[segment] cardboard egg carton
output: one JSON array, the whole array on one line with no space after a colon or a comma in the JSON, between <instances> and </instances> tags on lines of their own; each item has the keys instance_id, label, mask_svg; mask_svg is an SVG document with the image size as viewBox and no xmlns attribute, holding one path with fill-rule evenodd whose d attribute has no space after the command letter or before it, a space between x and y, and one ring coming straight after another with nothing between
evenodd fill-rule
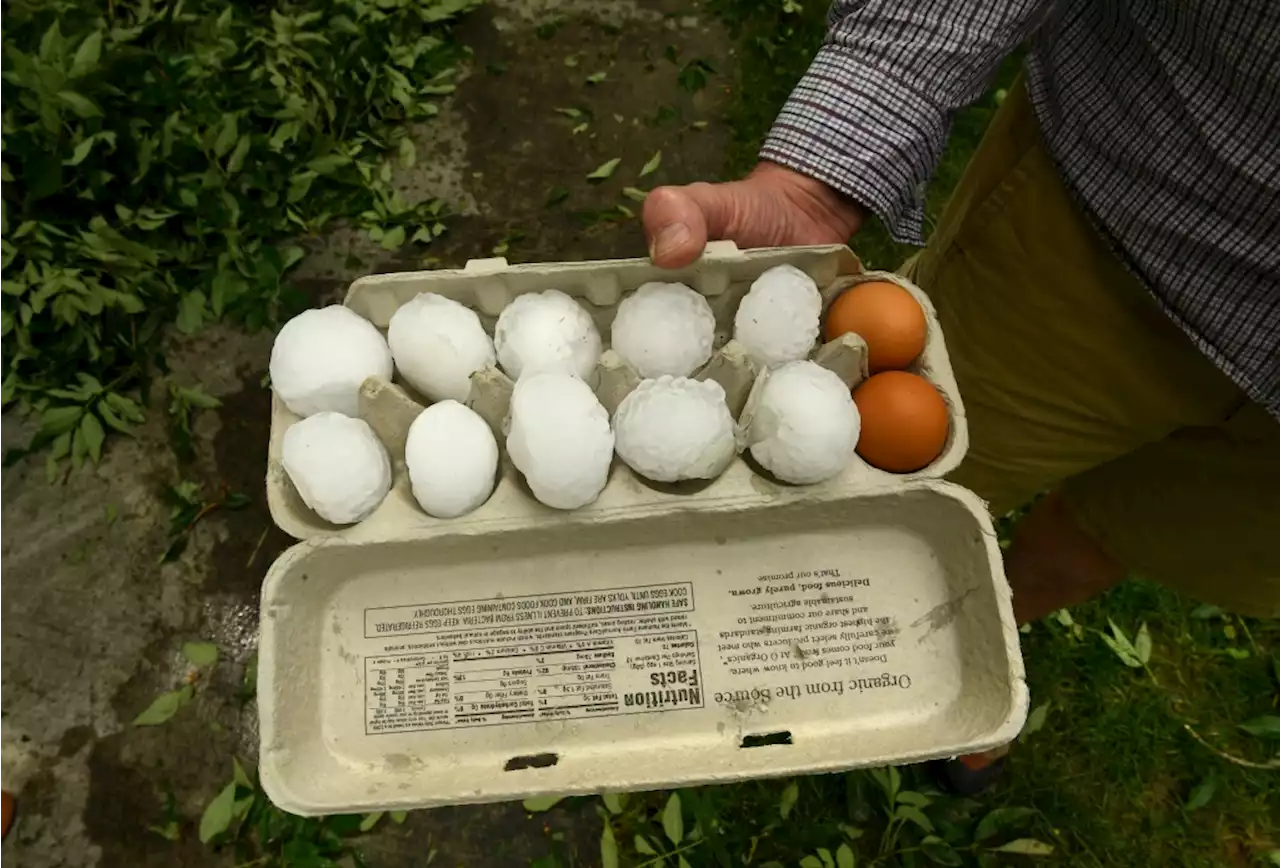
<instances>
[{"instance_id":1,"label":"cardboard egg carton","mask_svg":"<svg viewBox=\"0 0 1280 868\"><path fill-rule=\"evenodd\" d=\"M682 281L707 296L717 319L717 352L699 375L720 381L738 413L760 377L729 337L737 305L753 280L770 267L789 262L814 277L827 303L853 282L890 279L912 292L928 313L928 340L915 369L936 384L952 411L947 448L932 465L915 474L886 474L856 459L836 478L808 487L776 484L739 457L721 477L703 484L664 486L644 481L616 460L601 498L585 508L561 512L538 503L504 457L493 497L475 512L453 520L431 519L413 501L403 463L403 436L421 404L397 383L366 382L360 409L392 454L397 479L390 494L372 517L344 529L323 523L303 505L280 466L281 436L296 419L275 402L267 482L273 518L301 540L273 564L263 585L259 671L260 776L267 793L280 808L302 815L390 810L608 791L644 790L916 761L990 748L1014 738L1026 717L1027 697L1017 633L995 532L977 496L940 478L959 463L968 444L963 409L940 330L926 295L894 275L865 273L845 246L748 251L713 243L698 263L678 273L658 270L645 260L515 265L491 258L458 270L372 276L353 283L345 304L384 330L394 310L422 291L438 292L475 308L490 331L499 312L518 293L557 288L581 300L605 338L621 297L649 280ZM511 384L497 369L475 375L469 404L500 429ZM816 349L813 357L853 384L866 374L864 347L848 338ZM617 354L606 353L592 379L598 395L611 410L637 379Z\"/></svg>"},{"instance_id":2,"label":"cardboard egg carton","mask_svg":"<svg viewBox=\"0 0 1280 868\"><path fill-rule=\"evenodd\" d=\"M395 310L422 292L435 292L475 309L491 335L499 312L518 294L556 288L575 298L589 311L606 343L619 302L643 283L656 280L684 282L707 298L717 319L716 349L710 361L694 376L719 381L735 419L740 417L751 392L766 376L730 337L736 308L754 280L772 266L791 263L810 275L821 289L825 306L851 285L867 280L888 280L908 289L926 310L928 327L925 349L912 369L934 383L949 406L951 421L947 444L935 462L913 474L895 474L873 468L856 456L840 475L818 485L838 489L872 490L913 479L942 477L958 464L968 444L963 407L932 306L923 292L896 274L864 271L846 246L740 251L732 243L716 242L696 265L678 272L659 270L646 260L510 265L503 259L472 260L464 269L374 275L353 282L344 304L385 331ZM337 534L366 540L434 534L442 523L474 525L478 529L532 521L591 521L621 512L685 508L690 497L704 502L770 489L779 497L810 496L809 489L777 483L760 474L741 456L717 479L704 483L670 486L644 480L616 458L604 491L594 503L567 513L537 503L505 456L493 496L473 513L455 519L436 519L424 513L413 498L404 461L404 442L409 425L426 402L405 384L370 380L362 388L360 413L388 447L394 470L392 491L376 511L357 526L337 526L324 521L304 504L284 471L280 458L284 431L298 419L274 398L267 486L272 517L282 529L298 539ZM493 367L474 375L468 404L491 425L500 445L513 384L499 368ZM610 414L641 378L623 358L607 348L589 382ZM816 347L811 357L853 386L867 376L865 344L853 334Z\"/></svg>"}]
</instances>

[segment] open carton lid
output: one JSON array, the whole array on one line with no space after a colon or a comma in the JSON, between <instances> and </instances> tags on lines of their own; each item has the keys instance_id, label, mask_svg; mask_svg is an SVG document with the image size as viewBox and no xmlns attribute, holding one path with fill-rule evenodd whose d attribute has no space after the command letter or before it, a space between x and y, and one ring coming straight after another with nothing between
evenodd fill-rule
<instances>
[{"instance_id":1,"label":"open carton lid","mask_svg":"<svg viewBox=\"0 0 1280 868\"><path fill-rule=\"evenodd\" d=\"M517 799L538 795L640 790L901 763L986 749L1013 739L1026 717L1027 689L999 548L982 502L948 482L915 478L892 490L824 486L805 498L777 500L767 490L656 513L614 514L595 522L511 524L488 533L448 532L397 540L321 537L294 546L272 566L263 588L260 680L261 780L276 805L299 815L405 809Z\"/></svg>"}]
</instances>

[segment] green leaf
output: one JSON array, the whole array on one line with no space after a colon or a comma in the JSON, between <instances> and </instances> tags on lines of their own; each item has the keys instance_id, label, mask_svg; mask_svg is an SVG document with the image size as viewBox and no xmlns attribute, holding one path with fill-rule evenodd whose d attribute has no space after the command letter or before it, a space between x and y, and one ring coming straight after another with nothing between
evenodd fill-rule
<instances>
[{"instance_id":1,"label":"green leaf","mask_svg":"<svg viewBox=\"0 0 1280 868\"><path fill-rule=\"evenodd\" d=\"M608 792L601 795L602 800L607 810L614 815L618 815L622 813L624 809L626 801L626 794Z\"/></svg>"},{"instance_id":2,"label":"green leaf","mask_svg":"<svg viewBox=\"0 0 1280 868\"><path fill-rule=\"evenodd\" d=\"M1280 738L1280 716L1263 715L1239 725L1240 729L1256 737L1272 739Z\"/></svg>"},{"instance_id":3,"label":"green leaf","mask_svg":"<svg viewBox=\"0 0 1280 868\"><path fill-rule=\"evenodd\" d=\"M178 690L167 692L157 696L153 702L132 721L134 726L151 726L163 724L175 715L174 714L193 697L193 691L189 685Z\"/></svg>"},{"instance_id":4,"label":"green leaf","mask_svg":"<svg viewBox=\"0 0 1280 868\"><path fill-rule=\"evenodd\" d=\"M624 187L622 193L627 197L637 202L643 202L647 197L647 192L643 190L633 187Z\"/></svg>"},{"instance_id":5,"label":"green leaf","mask_svg":"<svg viewBox=\"0 0 1280 868\"><path fill-rule=\"evenodd\" d=\"M226 170L229 175L233 175L239 172L243 166L251 146L250 136L246 134L240 137L238 141L235 149L227 163Z\"/></svg>"},{"instance_id":6,"label":"green leaf","mask_svg":"<svg viewBox=\"0 0 1280 868\"><path fill-rule=\"evenodd\" d=\"M222 406L222 402L217 398L211 395L199 385L191 386L177 386L174 391L176 396L184 403L192 407L203 409L216 409Z\"/></svg>"},{"instance_id":7,"label":"green leaf","mask_svg":"<svg viewBox=\"0 0 1280 868\"><path fill-rule=\"evenodd\" d=\"M639 177L644 177L654 172L660 167L662 160L662 151L659 150L648 160L640 170Z\"/></svg>"},{"instance_id":8,"label":"green leaf","mask_svg":"<svg viewBox=\"0 0 1280 868\"><path fill-rule=\"evenodd\" d=\"M619 863L617 842L611 825L607 821L603 828L600 842L601 860L601 868L618 868Z\"/></svg>"},{"instance_id":9,"label":"green leaf","mask_svg":"<svg viewBox=\"0 0 1280 868\"><path fill-rule=\"evenodd\" d=\"M233 757L233 782L238 786L244 789L250 790L254 790L254 784L238 759L239 758Z\"/></svg>"},{"instance_id":10,"label":"green leaf","mask_svg":"<svg viewBox=\"0 0 1280 868\"><path fill-rule=\"evenodd\" d=\"M559 804L566 797L561 795L551 795L528 798L523 801L523 806L526 811L530 813L539 813L547 811Z\"/></svg>"},{"instance_id":11,"label":"green leaf","mask_svg":"<svg viewBox=\"0 0 1280 868\"><path fill-rule=\"evenodd\" d=\"M1042 729L1045 724L1049 711L1051 710L1052 704L1049 699L1035 707L1030 713L1019 737L1020 741L1024 740Z\"/></svg>"},{"instance_id":12,"label":"green leaf","mask_svg":"<svg viewBox=\"0 0 1280 868\"><path fill-rule=\"evenodd\" d=\"M314 159L307 163L307 168L319 175L327 175L340 168L347 165L351 162L351 158L342 154L332 154L326 156Z\"/></svg>"},{"instance_id":13,"label":"green leaf","mask_svg":"<svg viewBox=\"0 0 1280 868\"><path fill-rule=\"evenodd\" d=\"M1280 866L1280 849L1272 849L1267 855L1268 861L1274 866Z\"/></svg>"},{"instance_id":14,"label":"green leaf","mask_svg":"<svg viewBox=\"0 0 1280 868\"><path fill-rule=\"evenodd\" d=\"M60 91L57 95L59 100L81 118L101 117L102 113L101 109L91 99L72 91Z\"/></svg>"},{"instance_id":15,"label":"green leaf","mask_svg":"<svg viewBox=\"0 0 1280 868\"><path fill-rule=\"evenodd\" d=\"M80 141L73 150L71 157L63 161L63 165L70 166L74 166L78 165L85 160L96 142L98 140L96 136L90 136Z\"/></svg>"},{"instance_id":16,"label":"green leaf","mask_svg":"<svg viewBox=\"0 0 1280 868\"><path fill-rule=\"evenodd\" d=\"M407 819L407 812L403 811L394 811L389 814L392 821L398 825L402 825Z\"/></svg>"},{"instance_id":17,"label":"green leaf","mask_svg":"<svg viewBox=\"0 0 1280 868\"><path fill-rule=\"evenodd\" d=\"M961 866L965 863L961 857L948 842L935 835L930 835L921 840L920 848L926 857L936 864L947 866Z\"/></svg>"},{"instance_id":18,"label":"green leaf","mask_svg":"<svg viewBox=\"0 0 1280 868\"><path fill-rule=\"evenodd\" d=\"M97 67L101 55L102 41L102 31L94 30L82 41L74 56L70 72L70 78L78 78L93 72Z\"/></svg>"},{"instance_id":19,"label":"green leaf","mask_svg":"<svg viewBox=\"0 0 1280 868\"><path fill-rule=\"evenodd\" d=\"M400 141L398 148L398 154L401 165L405 168L410 168L414 166L416 162L416 147L414 141L411 136L406 135Z\"/></svg>"},{"instance_id":20,"label":"green leaf","mask_svg":"<svg viewBox=\"0 0 1280 868\"><path fill-rule=\"evenodd\" d=\"M657 851L649 841L641 835L637 834L634 840L634 847L637 853L644 855L657 855Z\"/></svg>"},{"instance_id":21,"label":"green leaf","mask_svg":"<svg viewBox=\"0 0 1280 868\"><path fill-rule=\"evenodd\" d=\"M238 124L238 116L233 113L226 114L213 147L215 155L220 159L226 156L237 142L239 137Z\"/></svg>"},{"instance_id":22,"label":"green leaf","mask_svg":"<svg viewBox=\"0 0 1280 868\"><path fill-rule=\"evenodd\" d=\"M1025 827L1030 819L1034 817L1037 813L1034 809L1025 807L1002 807L994 809L985 815L974 830L973 841L978 842L985 841L1007 831Z\"/></svg>"},{"instance_id":23,"label":"green leaf","mask_svg":"<svg viewBox=\"0 0 1280 868\"><path fill-rule=\"evenodd\" d=\"M897 802L923 809L931 804L931 800L923 794L912 791L900 791L897 797Z\"/></svg>"},{"instance_id":24,"label":"green leaf","mask_svg":"<svg viewBox=\"0 0 1280 868\"><path fill-rule=\"evenodd\" d=\"M202 843L208 843L217 836L227 831L232 821L235 801L236 785L234 781L226 786L207 806L201 818L199 826L199 838Z\"/></svg>"},{"instance_id":25,"label":"green leaf","mask_svg":"<svg viewBox=\"0 0 1280 868\"><path fill-rule=\"evenodd\" d=\"M177 821L168 821L164 826L153 825L148 827L148 831L151 831L173 842L180 840L180 828Z\"/></svg>"},{"instance_id":26,"label":"green leaf","mask_svg":"<svg viewBox=\"0 0 1280 868\"><path fill-rule=\"evenodd\" d=\"M184 295L179 303L179 310L175 323L180 332L187 334L192 334L199 330L204 323L206 298L201 290L192 290Z\"/></svg>"},{"instance_id":27,"label":"green leaf","mask_svg":"<svg viewBox=\"0 0 1280 868\"><path fill-rule=\"evenodd\" d=\"M894 812L894 819L905 821L910 821L927 833L933 833L934 829L933 824L923 812L917 807L910 805L899 805Z\"/></svg>"},{"instance_id":28,"label":"green leaf","mask_svg":"<svg viewBox=\"0 0 1280 868\"><path fill-rule=\"evenodd\" d=\"M310 171L299 173L291 177L286 200L290 203L298 202L306 196L314 180L318 177L317 173Z\"/></svg>"},{"instance_id":29,"label":"green leaf","mask_svg":"<svg viewBox=\"0 0 1280 868\"><path fill-rule=\"evenodd\" d=\"M784 789L779 804L779 814L783 820L788 819L798 800L799 796L799 789L798 784L795 780L791 780Z\"/></svg>"},{"instance_id":30,"label":"green leaf","mask_svg":"<svg viewBox=\"0 0 1280 868\"><path fill-rule=\"evenodd\" d=\"M1191 618L1199 620L1205 620L1222 617L1226 614L1224 610L1218 606L1210 604L1200 604L1189 613Z\"/></svg>"},{"instance_id":31,"label":"green leaf","mask_svg":"<svg viewBox=\"0 0 1280 868\"><path fill-rule=\"evenodd\" d=\"M667 802L662 815L662 826L665 834L672 844L678 845L684 840L684 830L683 817L680 797L678 793L672 793Z\"/></svg>"},{"instance_id":32,"label":"green leaf","mask_svg":"<svg viewBox=\"0 0 1280 868\"><path fill-rule=\"evenodd\" d=\"M854 853L848 844L841 844L836 853L836 860L837 868L856 868L856 862Z\"/></svg>"},{"instance_id":33,"label":"green leaf","mask_svg":"<svg viewBox=\"0 0 1280 868\"><path fill-rule=\"evenodd\" d=\"M1141 668L1143 664L1135 647L1121 628L1109 619L1108 623L1112 632L1110 636L1104 633L1098 632L1105 644L1114 652L1124 665L1133 668Z\"/></svg>"},{"instance_id":34,"label":"green leaf","mask_svg":"<svg viewBox=\"0 0 1280 868\"><path fill-rule=\"evenodd\" d=\"M384 812L379 811L370 813L363 815L359 828L359 832L366 833L372 830L378 823L384 815Z\"/></svg>"},{"instance_id":35,"label":"green leaf","mask_svg":"<svg viewBox=\"0 0 1280 868\"><path fill-rule=\"evenodd\" d=\"M886 767L870 769L869 774L885 794L887 803L891 806L895 804L901 784L901 776L897 769L891 765Z\"/></svg>"},{"instance_id":36,"label":"green leaf","mask_svg":"<svg viewBox=\"0 0 1280 868\"><path fill-rule=\"evenodd\" d=\"M1152 640L1147 625L1144 621L1140 626L1139 630L1134 642L1134 649L1136 657L1141 663L1145 664L1149 662L1152 649Z\"/></svg>"},{"instance_id":37,"label":"green leaf","mask_svg":"<svg viewBox=\"0 0 1280 868\"><path fill-rule=\"evenodd\" d=\"M1211 774L1191 791L1184 807L1186 811L1191 812L1204 807L1210 802L1216 790L1217 780L1215 774Z\"/></svg>"},{"instance_id":38,"label":"green leaf","mask_svg":"<svg viewBox=\"0 0 1280 868\"><path fill-rule=\"evenodd\" d=\"M256 794L249 794L249 795L239 798L234 802L232 811L233 819L239 820L247 816L253 805L256 798Z\"/></svg>"},{"instance_id":39,"label":"green leaf","mask_svg":"<svg viewBox=\"0 0 1280 868\"><path fill-rule=\"evenodd\" d=\"M607 72L603 71L599 71L586 77L586 83L594 85L603 82L607 77Z\"/></svg>"},{"instance_id":40,"label":"green leaf","mask_svg":"<svg viewBox=\"0 0 1280 868\"><path fill-rule=\"evenodd\" d=\"M824 868L822 861L815 855L806 855L799 862L800 868Z\"/></svg>"},{"instance_id":41,"label":"green leaf","mask_svg":"<svg viewBox=\"0 0 1280 868\"><path fill-rule=\"evenodd\" d=\"M195 667L210 667L216 664L219 658L219 653L215 644L208 642L190 642L182 644L182 655Z\"/></svg>"},{"instance_id":42,"label":"green leaf","mask_svg":"<svg viewBox=\"0 0 1280 868\"><path fill-rule=\"evenodd\" d=\"M44 437L52 437L75 429L83 413L83 408L78 406L51 407L42 413L39 436Z\"/></svg>"},{"instance_id":43,"label":"green leaf","mask_svg":"<svg viewBox=\"0 0 1280 868\"><path fill-rule=\"evenodd\" d=\"M91 413L85 413L81 419L79 427L80 436L85 445L89 458L96 464L100 461L103 442L105 438L105 432L99 419Z\"/></svg>"},{"instance_id":44,"label":"green leaf","mask_svg":"<svg viewBox=\"0 0 1280 868\"><path fill-rule=\"evenodd\" d=\"M387 250L395 250L404 245L406 238L406 231L404 225L397 225L384 232L381 241L381 246Z\"/></svg>"},{"instance_id":45,"label":"green leaf","mask_svg":"<svg viewBox=\"0 0 1280 868\"><path fill-rule=\"evenodd\" d=\"M610 178L621 161L621 158L613 158L598 166L594 171L587 175L588 180L600 181Z\"/></svg>"},{"instance_id":46,"label":"green leaf","mask_svg":"<svg viewBox=\"0 0 1280 868\"><path fill-rule=\"evenodd\" d=\"M1007 853L1031 856L1048 856L1054 852L1054 846L1036 839L1022 838L1010 842L995 848L991 848L991 852Z\"/></svg>"}]
</instances>

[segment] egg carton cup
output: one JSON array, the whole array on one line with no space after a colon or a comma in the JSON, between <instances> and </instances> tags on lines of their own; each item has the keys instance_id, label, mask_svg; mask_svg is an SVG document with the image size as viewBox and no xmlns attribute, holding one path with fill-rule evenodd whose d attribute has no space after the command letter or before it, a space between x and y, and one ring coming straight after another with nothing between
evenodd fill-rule
<instances>
[{"instance_id":1,"label":"egg carton cup","mask_svg":"<svg viewBox=\"0 0 1280 868\"><path fill-rule=\"evenodd\" d=\"M299 419L274 397L267 479L268 502L276 525L297 539L336 535L363 540L428 537L444 532L484 533L496 528L560 522L594 522L676 509L698 509L745 497L806 498L816 489L867 492L898 486L912 479L942 477L959 463L968 445L964 410L932 304L921 290L895 273L863 271L856 257L843 245L741 251L730 242L714 242L696 264L679 271L660 270L644 259L591 262L508 265L505 259L472 260L462 269L374 275L353 282L344 304L384 331L396 310L422 292L434 292L475 309L491 334L499 313L519 294L557 288L583 303L606 342L619 304L624 296L649 281L681 281L706 296L717 321L715 348L711 359L693 376L719 382L740 431L751 420L747 405L768 376L731 337L736 309L753 281L769 268L787 263L812 277L822 293L824 309L848 287L869 280L888 281L907 289L925 309L928 328L924 350L911 369L935 384L951 411L947 444L936 460L916 473L896 474L876 469L855 456L837 477L809 487L786 485L761 474L741 455L715 480L670 485L648 481L615 458L607 485L595 502L571 511L557 510L537 502L504 452L493 494L486 503L464 517L440 520L427 515L414 500L404 462L404 444L408 426L427 403L406 384L370 379L360 391L360 413L386 445L393 464L393 489L375 511L362 522L344 527L326 522L305 505L281 466L283 432ZM489 424L502 447L513 382L498 367L490 367L473 375L467 404ZM868 376L866 345L854 334L818 345L810 357L854 387ZM607 348L588 381L610 415L641 379L627 361Z\"/></svg>"},{"instance_id":2,"label":"egg carton cup","mask_svg":"<svg viewBox=\"0 0 1280 868\"><path fill-rule=\"evenodd\" d=\"M767 378L729 338L734 312L751 282L769 267L790 263L814 277L827 303L854 282L888 279L912 292L928 313L928 342L915 368L941 391L951 410L951 438L935 463L917 474L888 474L855 459L839 477L812 486L781 485L736 459L721 477L701 485L658 486L639 478L618 460L598 501L564 512L538 504L504 454L490 501L464 517L440 521L424 514L411 495L403 461L404 434L424 402L401 384L371 378L361 389L359 411L390 450L395 486L372 517L344 529L324 524L304 506L280 467L280 438L296 418L275 402L267 484L273 517L284 530L300 538L269 569L262 591L259 686L261 784L275 805L300 816L397 810L557 795L649 790L906 763L984 750L1012 740L1026 719L1028 697L1010 593L990 517L978 496L939 478L959 462L968 444L963 409L933 309L921 291L893 274L864 273L851 251L841 246L747 251L715 243L698 263L680 272L660 271L644 260L508 266L502 259L473 262L462 270L373 276L353 283L345 304L383 329L397 308L422 291L437 292L476 308L490 329L499 311L519 293L558 288L581 300L606 336L620 298L649 280L680 280L707 296L718 322L717 351L698 376L722 383L735 414L750 421L752 395ZM475 374L468 402L496 430L502 430L512 382L492 368ZM847 336L814 349L813 358L853 385L867 375L865 345ZM604 405L613 410L639 379L618 355L606 351L591 380Z\"/></svg>"}]
</instances>

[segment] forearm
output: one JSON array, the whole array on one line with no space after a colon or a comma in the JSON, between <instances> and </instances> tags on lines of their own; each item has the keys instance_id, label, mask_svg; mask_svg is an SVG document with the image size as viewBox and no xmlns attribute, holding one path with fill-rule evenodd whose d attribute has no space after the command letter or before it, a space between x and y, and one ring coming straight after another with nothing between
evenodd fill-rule
<instances>
[{"instance_id":1,"label":"forearm","mask_svg":"<svg viewBox=\"0 0 1280 868\"><path fill-rule=\"evenodd\" d=\"M924 189L944 149L953 112L979 97L1003 58L1036 29L1052 0L859 0L833 6L832 25L817 57L782 110L762 150L760 158L795 169L822 182L881 216L899 240L919 243L922 234Z\"/></svg>"}]
</instances>

